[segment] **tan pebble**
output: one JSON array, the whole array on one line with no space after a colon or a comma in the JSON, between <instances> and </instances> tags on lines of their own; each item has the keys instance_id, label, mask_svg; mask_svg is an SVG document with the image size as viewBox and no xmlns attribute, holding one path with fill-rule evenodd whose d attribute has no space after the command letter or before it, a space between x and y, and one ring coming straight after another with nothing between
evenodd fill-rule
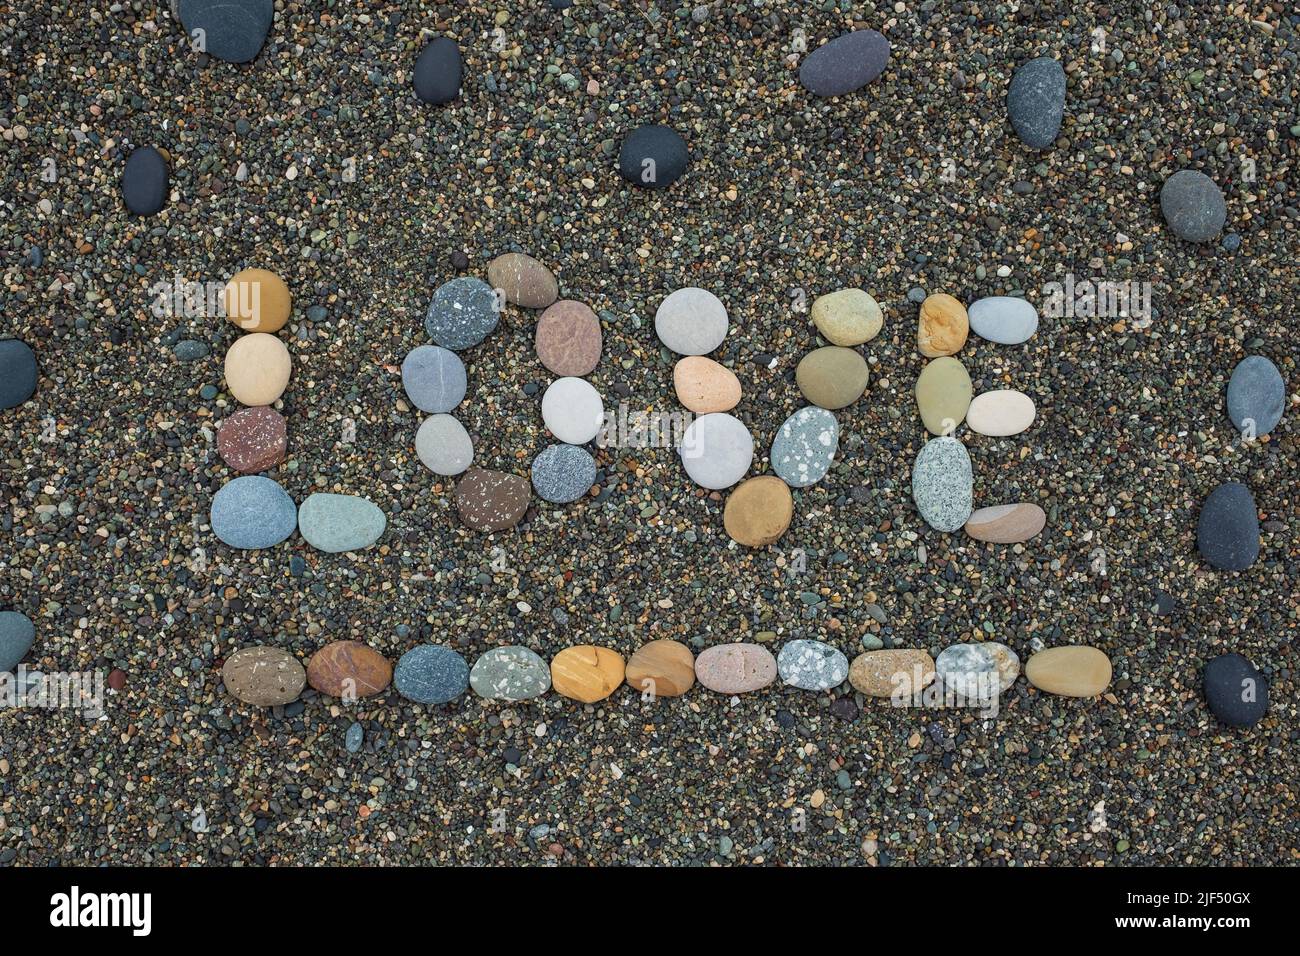
<instances>
[{"instance_id":1,"label":"tan pebble","mask_svg":"<svg viewBox=\"0 0 1300 956\"><path fill-rule=\"evenodd\" d=\"M227 319L246 332L274 333L283 328L291 314L291 297L288 287L278 275L265 269L251 268L236 273L229 281L223 291L223 303Z\"/></svg>"},{"instance_id":2,"label":"tan pebble","mask_svg":"<svg viewBox=\"0 0 1300 956\"><path fill-rule=\"evenodd\" d=\"M972 539L999 544L1008 544L1024 542L1039 534L1045 526L1046 515L1042 508L1034 503L1021 503L986 507L976 510L965 524L965 531Z\"/></svg>"},{"instance_id":3,"label":"tan pebble","mask_svg":"<svg viewBox=\"0 0 1300 956\"><path fill-rule=\"evenodd\" d=\"M636 650L628 661L626 668L627 685L640 693L661 697L674 697L682 695L695 684L694 657L689 648L677 641L662 639L649 642Z\"/></svg>"},{"instance_id":4,"label":"tan pebble","mask_svg":"<svg viewBox=\"0 0 1300 956\"><path fill-rule=\"evenodd\" d=\"M251 333L236 340L227 352L225 360L225 375L227 386L232 395L244 405L252 407L272 404L283 394L290 378L292 363L290 355L284 343L274 336L266 333Z\"/></svg>"},{"instance_id":5,"label":"tan pebble","mask_svg":"<svg viewBox=\"0 0 1300 956\"><path fill-rule=\"evenodd\" d=\"M955 354L965 344L969 331L969 322L966 308L953 296L943 293L936 293L927 297L921 305L918 329L918 346L922 354L931 358Z\"/></svg>"},{"instance_id":6,"label":"tan pebble","mask_svg":"<svg viewBox=\"0 0 1300 956\"><path fill-rule=\"evenodd\" d=\"M590 645L579 645L562 650L552 660L550 666L553 690L564 696L587 703L595 703L608 697L623 683L625 675L624 659L616 652L607 648Z\"/></svg>"},{"instance_id":7,"label":"tan pebble","mask_svg":"<svg viewBox=\"0 0 1300 956\"><path fill-rule=\"evenodd\" d=\"M864 652L856 657L850 666L849 681L856 690L870 697L888 699L897 695L909 697L933 682L935 678L934 661L928 652L918 649L887 649Z\"/></svg>"},{"instance_id":8,"label":"tan pebble","mask_svg":"<svg viewBox=\"0 0 1300 956\"><path fill-rule=\"evenodd\" d=\"M983 435L1001 437L1016 435L1028 429L1036 418L1036 409L1032 398L1022 392L1011 389L1004 389L984 392L974 398L967 411L967 423L971 430Z\"/></svg>"},{"instance_id":9,"label":"tan pebble","mask_svg":"<svg viewBox=\"0 0 1300 956\"><path fill-rule=\"evenodd\" d=\"M730 537L743 546L757 548L768 546L779 539L789 527L793 514L793 500L789 487L779 478L772 476L758 476L746 480L731 492L724 508L724 527Z\"/></svg>"},{"instance_id":10,"label":"tan pebble","mask_svg":"<svg viewBox=\"0 0 1300 956\"><path fill-rule=\"evenodd\" d=\"M673 379L678 401L689 410L697 414L729 411L738 404L742 396L741 384L733 372L717 362L704 356L688 356L679 360L674 367Z\"/></svg>"},{"instance_id":11,"label":"tan pebble","mask_svg":"<svg viewBox=\"0 0 1300 956\"><path fill-rule=\"evenodd\" d=\"M1109 686L1112 676L1112 666L1108 657L1100 650L1087 646L1065 646L1046 649L1031 656L1024 667L1025 676L1032 685L1045 692L1067 697L1093 697L1101 694Z\"/></svg>"}]
</instances>

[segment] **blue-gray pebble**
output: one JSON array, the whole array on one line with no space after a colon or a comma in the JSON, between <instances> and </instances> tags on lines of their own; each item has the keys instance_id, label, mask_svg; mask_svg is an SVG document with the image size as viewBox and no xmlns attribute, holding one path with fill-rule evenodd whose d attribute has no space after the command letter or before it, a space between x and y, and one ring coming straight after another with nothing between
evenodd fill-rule
<instances>
[{"instance_id":1,"label":"blue-gray pebble","mask_svg":"<svg viewBox=\"0 0 1300 956\"><path fill-rule=\"evenodd\" d=\"M1247 658L1235 653L1228 653L1215 658L1206 664L1203 677L1203 690L1210 709L1221 722L1229 726L1246 727L1254 725L1266 714L1268 707L1268 681Z\"/></svg>"},{"instance_id":2,"label":"blue-gray pebble","mask_svg":"<svg viewBox=\"0 0 1300 956\"><path fill-rule=\"evenodd\" d=\"M214 534L227 545L241 549L258 549L272 547L286 540L297 528L297 508L291 497L275 480L259 475L237 477L225 485L213 497L210 515L210 523Z\"/></svg>"},{"instance_id":3,"label":"blue-gray pebble","mask_svg":"<svg viewBox=\"0 0 1300 956\"><path fill-rule=\"evenodd\" d=\"M324 493L313 493L302 504L298 511L298 529L303 538L315 549L329 553L338 553L363 550L377 542L386 529L386 516L378 506L364 497Z\"/></svg>"},{"instance_id":4,"label":"blue-gray pebble","mask_svg":"<svg viewBox=\"0 0 1300 956\"><path fill-rule=\"evenodd\" d=\"M806 406L789 417L778 430L771 449L770 458L773 469L778 476L793 488L807 487L819 481L826 475L837 451L839 432L837 420L833 412L814 406Z\"/></svg>"},{"instance_id":5,"label":"blue-gray pebble","mask_svg":"<svg viewBox=\"0 0 1300 956\"><path fill-rule=\"evenodd\" d=\"M408 398L420 410L431 413L450 413L464 399L467 389L467 377L464 363L454 352L439 346L423 345L412 350L403 361L401 369L402 382Z\"/></svg>"},{"instance_id":6,"label":"blue-gray pebble","mask_svg":"<svg viewBox=\"0 0 1300 956\"><path fill-rule=\"evenodd\" d=\"M20 612L9 610L0 612L0 673L12 673L34 643L35 629L32 621L25 615Z\"/></svg>"},{"instance_id":7,"label":"blue-gray pebble","mask_svg":"<svg viewBox=\"0 0 1300 956\"><path fill-rule=\"evenodd\" d=\"M912 494L919 513L929 526L940 532L952 532L962 527L970 517L973 500L973 473L969 455L961 441L951 437L938 437L927 442L918 455L912 471Z\"/></svg>"},{"instance_id":8,"label":"blue-gray pebble","mask_svg":"<svg viewBox=\"0 0 1300 956\"><path fill-rule=\"evenodd\" d=\"M274 13L274 0L179 0L179 17L192 45L196 42L196 30L202 30L202 51L216 58L230 63L245 63L254 59L264 43L272 24Z\"/></svg>"},{"instance_id":9,"label":"blue-gray pebble","mask_svg":"<svg viewBox=\"0 0 1300 956\"><path fill-rule=\"evenodd\" d=\"M499 320L498 301L493 289L484 281L470 277L458 277L443 284L436 290L425 316L425 329L434 342L441 347L457 351L477 345L496 328Z\"/></svg>"},{"instance_id":10,"label":"blue-gray pebble","mask_svg":"<svg viewBox=\"0 0 1300 956\"><path fill-rule=\"evenodd\" d=\"M1233 371L1227 389L1227 406L1229 417L1238 430L1245 431L1249 420L1256 436L1266 435L1278 424L1283 413L1285 398L1285 383L1275 364L1264 356L1252 355L1242 360Z\"/></svg>"},{"instance_id":11,"label":"blue-gray pebble","mask_svg":"<svg viewBox=\"0 0 1300 956\"><path fill-rule=\"evenodd\" d=\"M800 66L800 83L809 92L817 96L827 97L843 95L855 91L876 79L883 71L888 61L890 50L889 41L876 30L867 29L856 31L836 37L807 55Z\"/></svg>"},{"instance_id":12,"label":"blue-gray pebble","mask_svg":"<svg viewBox=\"0 0 1300 956\"><path fill-rule=\"evenodd\" d=\"M413 73L413 84L417 97L422 101L437 105L448 103L458 97L463 79L463 64L461 52L457 43L448 37L441 36L433 39L424 47L416 61Z\"/></svg>"},{"instance_id":13,"label":"blue-gray pebble","mask_svg":"<svg viewBox=\"0 0 1300 956\"><path fill-rule=\"evenodd\" d=\"M37 382L38 372L35 354L27 344L17 339L0 340L0 409L9 409L23 404L33 395Z\"/></svg>"},{"instance_id":14,"label":"blue-gray pebble","mask_svg":"<svg viewBox=\"0 0 1300 956\"><path fill-rule=\"evenodd\" d=\"M209 345L200 341L187 339L179 342L173 347L173 353L178 360L184 362L193 362L205 358L210 352Z\"/></svg>"},{"instance_id":15,"label":"blue-gray pebble","mask_svg":"<svg viewBox=\"0 0 1300 956\"><path fill-rule=\"evenodd\" d=\"M1063 118L1066 88L1066 78L1060 63L1052 57L1039 57L1022 64L1016 71L1008 88L1007 101L1008 117L1015 132L1024 144L1039 151L1050 146L1059 133Z\"/></svg>"},{"instance_id":16,"label":"blue-gray pebble","mask_svg":"<svg viewBox=\"0 0 1300 956\"><path fill-rule=\"evenodd\" d=\"M447 703L463 694L468 686L469 668L461 655L449 647L438 645L421 645L405 653L399 660L394 672L394 685L401 696L416 703L431 704Z\"/></svg>"},{"instance_id":17,"label":"blue-gray pebble","mask_svg":"<svg viewBox=\"0 0 1300 956\"><path fill-rule=\"evenodd\" d=\"M593 457L583 448L568 444L555 444L546 448L534 459L531 470L532 484L538 495L548 502L560 504L572 502L586 494L595 483L597 470Z\"/></svg>"},{"instance_id":18,"label":"blue-gray pebble","mask_svg":"<svg viewBox=\"0 0 1300 956\"><path fill-rule=\"evenodd\" d=\"M655 189L668 187L685 173L688 161L688 150L685 140L674 130L667 126L652 124L634 129L625 139L619 155L619 172L624 179L640 187Z\"/></svg>"},{"instance_id":19,"label":"blue-gray pebble","mask_svg":"<svg viewBox=\"0 0 1300 956\"><path fill-rule=\"evenodd\" d=\"M137 215L152 215L162 210L167 197L169 177L167 163L159 151L151 146L141 146L132 151L126 162L122 178L122 190L124 203L131 212Z\"/></svg>"},{"instance_id":20,"label":"blue-gray pebble","mask_svg":"<svg viewBox=\"0 0 1300 956\"><path fill-rule=\"evenodd\" d=\"M1257 509L1251 492L1245 485L1237 482L1227 482L1217 487L1207 498L1200 513L1197 531L1197 546L1202 557L1212 566L1220 570L1237 571L1246 569L1257 559L1260 549L1260 535Z\"/></svg>"},{"instance_id":21,"label":"blue-gray pebble","mask_svg":"<svg viewBox=\"0 0 1300 956\"><path fill-rule=\"evenodd\" d=\"M345 748L350 753L357 753L362 747L364 740L364 729L359 722L353 722L346 731L345 740Z\"/></svg>"},{"instance_id":22,"label":"blue-gray pebble","mask_svg":"<svg viewBox=\"0 0 1300 956\"><path fill-rule=\"evenodd\" d=\"M823 691L837 686L847 679L850 667L847 657L837 649L823 642L806 639L789 641L781 650L777 659L778 670L783 681L787 684L804 690Z\"/></svg>"},{"instance_id":23,"label":"blue-gray pebble","mask_svg":"<svg viewBox=\"0 0 1300 956\"><path fill-rule=\"evenodd\" d=\"M1171 230L1179 237L1189 242L1206 242L1218 236L1226 221L1226 205L1224 197L1217 184L1205 174L1195 170L1180 170L1170 177L1161 188L1160 201L1162 213Z\"/></svg>"}]
</instances>

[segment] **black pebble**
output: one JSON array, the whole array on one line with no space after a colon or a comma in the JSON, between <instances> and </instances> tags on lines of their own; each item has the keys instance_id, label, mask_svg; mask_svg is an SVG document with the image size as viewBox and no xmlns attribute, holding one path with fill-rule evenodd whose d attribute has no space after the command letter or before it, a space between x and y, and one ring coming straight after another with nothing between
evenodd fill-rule
<instances>
[{"instance_id":1,"label":"black pebble","mask_svg":"<svg viewBox=\"0 0 1300 956\"><path fill-rule=\"evenodd\" d=\"M1246 569L1258 558L1260 547L1260 532L1255 502L1249 489L1239 482L1226 482L1215 489L1207 498L1202 508L1197 529L1197 543L1200 554L1211 565L1219 570L1238 571Z\"/></svg>"},{"instance_id":2,"label":"black pebble","mask_svg":"<svg viewBox=\"0 0 1300 956\"><path fill-rule=\"evenodd\" d=\"M28 400L34 392L37 380L37 364L34 352L26 343L16 339L0 340L0 409L9 409L22 404Z\"/></svg>"},{"instance_id":3,"label":"black pebble","mask_svg":"<svg viewBox=\"0 0 1300 956\"><path fill-rule=\"evenodd\" d=\"M163 208L167 196L169 175L166 161L158 150L150 146L143 146L134 150L128 158L123 172L122 187L124 202L129 210L138 215L153 215Z\"/></svg>"},{"instance_id":4,"label":"black pebble","mask_svg":"<svg viewBox=\"0 0 1300 956\"><path fill-rule=\"evenodd\" d=\"M687 145L681 136L669 127L661 125L646 125L633 130L625 139L619 158L619 171L623 178L635 185L647 188L666 188L683 175L686 169L688 158Z\"/></svg>"},{"instance_id":5,"label":"black pebble","mask_svg":"<svg viewBox=\"0 0 1300 956\"><path fill-rule=\"evenodd\" d=\"M1218 657L1207 663L1204 672L1204 693L1210 709L1221 722L1230 726L1250 727L1264 716L1268 707L1268 682L1247 659L1238 654L1230 653Z\"/></svg>"},{"instance_id":6,"label":"black pebble","mask_svg":"<svg viewBox=\"0 0 1300 956\"><path fill-rule=\"evenodd\" d=\"M202 30L202 48L199 52L201 61L205 54L230 63L245 63L254 59L265 42L274 18L274 0L179 0L179 16L192 47L195 41L195 30Z\"/></svg>"},{"instance_id":7,"label":"black pebble","mask_svg":"<svg viewBox=\"0 0 1300 956\"><path fill-rule=\"evenodd\" d=\"M434 104L444 104L457 98L462 82L463 65L459 47L454 41L446 37L436 37L425 46L417 59L414 70L414 86L417 97L423 101Z\"/></svg>"}]
</instances>

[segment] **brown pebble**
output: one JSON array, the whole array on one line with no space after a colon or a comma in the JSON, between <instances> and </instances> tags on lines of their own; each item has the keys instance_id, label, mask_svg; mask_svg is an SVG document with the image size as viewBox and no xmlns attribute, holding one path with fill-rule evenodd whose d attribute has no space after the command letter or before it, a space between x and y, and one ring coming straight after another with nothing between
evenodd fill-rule
<instances>
[{"instance_id":1,"label":"brown pebble","mask_svg":"<svg viewBox=\"0 0 1300 956\"><path fill-rule=\"evenodd\" d=\"M599 362L602 346L602 334L598 317L586 304L573 300L560 300L548 307L539 318L535 334L535 347L539 361L550 371L559 376L585 376L594 370Z\"/></svg>"}]
</instances>

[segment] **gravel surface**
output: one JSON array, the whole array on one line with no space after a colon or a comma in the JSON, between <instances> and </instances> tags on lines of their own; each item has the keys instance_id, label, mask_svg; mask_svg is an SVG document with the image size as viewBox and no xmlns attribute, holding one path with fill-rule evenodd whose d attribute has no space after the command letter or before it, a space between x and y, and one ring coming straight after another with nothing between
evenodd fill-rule
<instances>
[{"instance_id":1,"label":"gravel surface","mask_svg":"<svg viewBox=\"0 0 1300 956\"><path fill-rule=\"evenodd\" d=\"M1297 16L1283 3L1196 5L782 2L441 4L279 2L266 47L245 67L194 54L164 2L50 2L0 10L1 332L29 342L41 366L35 397L0 415L0 602L36 622L29 668L118 672L99 721L71 711L0 710L0 866L65 863L1284 864L1297 859L1297 402ZM737 549L722 528L723 495L696 487L671 448L599 450L596 493L564 507L534 502L519 528L489 537L460 526L449 480L423 468L413 446L423 414L407 400L399 375L436 287L511 250L534 255L601 318L604 354L590 378L610 408L678 410L653 315L667 292L700 285L725 301L732 331L713 356L739 375L745 395L735 410L764 457L778 426L803 404L793 370L820 341L802 302L860 284L884 309L884 331L860 349L872 368L866 397L838 413L840 449L826 479L796 493L794 525L772 550ZM1038 645L1091 644L1111 657L1115 680L1101 699L1050 698L1019 679L992 720L969 711L895 709L842 687L817 694L778 684L734 700L700 689L648 704L629 688L592 707L561 698L421 706L388 692L349 706L309 691L287 707L251 709L221 690L221 665L237 648L268 643L304 661L329 640L360 638L394 661L424 641L452 646L470 663L489 648L522 643L548 659L567 645L593 642L624 654L660 637L702 648L742 638L778 647L802 636L844 651L999 640L1026 659ZM917 301L941 291L962 301L1023 292L1042 309L1044 285L1066 277L1150 282L1153 320L1047 316L1023 347L970 339L959 355L980 390L1015 387L1034 398L1039 421L1013 439L962 434L973 459L976 506L1033 500L1048 513L1047 530L1023 546L993 546L926 528L910 499L910 467L927 435L915 408ZM368 497L389 517L379 546L353 555L315 552L298 535L267 551L233 552L205 527L214 492L234 476L217 455L214 426L239 408L222 381L222 357L240 331L222 317L151 315L154 283L222 282L245 266L273 269L291 289L288 460L270 473L299 502L315 491ZM539 402L552 377L534 357L535 312L508 305L487 341L463 352L471 397L458 409L480 465L521 475L546 444ZM1195 553L1197 511L1210 490L1229 479L1248 484L1261 512L1262 554L1247 572L1214 572ZM867 26L889 38L890 62L878 80L845 98L813 99L798 86L798 50ZM1011 132L1004 97L1015 66L1039 54L1059 58L1067 73L1066 118L1053 147L1031 152ZM1283 420L1265 439L1243 446L1224 409L1228 376L1246 354L1268 355L1289 385ZM1249 730L1219 725L1200 693L1204 662L1228 651L1243 654L1269 679L1270 714ZM1158 207L1162 182L1183 167L1204 170L1224 191L1228 219L1221 239L1193 245L1171 234ZM622 135L647 122L672 126L690 145L687 173L667 190L635 189L616 172ZM465 59L462 95L443 107L417 102L410 79L417 52L434 33L454 37ZM167 151L172 197L151 219L128 214L119 189L124 158L141 144Z\"/></svg>"}]
</instances>

